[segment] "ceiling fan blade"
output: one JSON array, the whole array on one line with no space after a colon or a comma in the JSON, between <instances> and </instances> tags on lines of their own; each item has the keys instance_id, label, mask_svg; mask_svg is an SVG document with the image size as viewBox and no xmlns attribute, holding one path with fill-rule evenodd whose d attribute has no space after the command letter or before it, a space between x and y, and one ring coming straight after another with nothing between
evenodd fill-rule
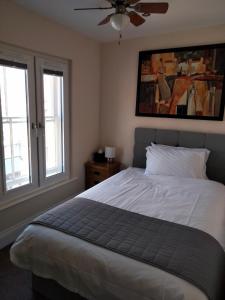
<instances>
[{"instance_id":1,"label":"ceiling fan blade","mask_svg":"<svg viewBox=\"0 0 225 300\"><path fill-rule=\"evenodd\" d=\"M133 5L141 1L139 0L128 0L126 1L130 4L128 5Z\"/></svg>"},{"instance_id":2,"label":"ceiling fan blade","mask_svg":"<svg viewBox=\"0 0 225 300\"><path fill-rule=\"evenodd\" d=\"M163 14L167 12L169 6L168 3L164 2L160 3L139 3L137 4L133 7L131 8L134 8L136 12L148 14L154 13L159 14Z\"/></svg>"},{"instance_id":3,"label":"ceiling fan blade","mask_svg":"<svg viewBox=\"0 0 225 300\"><path fill-rule=\"evenodd\" d=\"M109 15L98 24L99 26L104 25L110 22L110 19L113 14L111 14Z\"/></svg>"},{"instance_id":4,"label":"ceiling fan blade","mask_svg":"<svg viewBox=\"0 0 225 300\"><path fill-rule=\"evenodd\" d=\"M93 10L106 10L114 8L112 7L97 7L93 8L75 8L74 11L78 11Z\"/></svg>"},{"instance_id":5,"label":"ceiling fan blade","mask_svg":"<svg viewBox=\"0 0 225 300\"><path fill-rule=\"evenodd\" d=\"M145 21L146 20L135 12L131 11L133 12L129 12L128 15L130 17L130 21L133 25L138 26L142 25Z\"/></svg>"}]
</instances>

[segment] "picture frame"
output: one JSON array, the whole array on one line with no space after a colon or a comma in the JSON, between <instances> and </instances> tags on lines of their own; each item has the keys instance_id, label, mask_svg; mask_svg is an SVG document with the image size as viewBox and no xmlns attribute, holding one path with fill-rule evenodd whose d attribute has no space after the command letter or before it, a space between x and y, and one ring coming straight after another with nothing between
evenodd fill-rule
<instances>
[{"instance_id":1,"label":"picture frame","mask_svg":"<svg viewBox=\"0 0 225 300\"><path fill-rule=\"evenodd\" d=\"M225 44L215 44L211 45L206 45L143 51L139 52L139 59L136 106L136 116L149 117L174 118L222 121L224 116L225 94Z\"/></svg>"}]
</instances>

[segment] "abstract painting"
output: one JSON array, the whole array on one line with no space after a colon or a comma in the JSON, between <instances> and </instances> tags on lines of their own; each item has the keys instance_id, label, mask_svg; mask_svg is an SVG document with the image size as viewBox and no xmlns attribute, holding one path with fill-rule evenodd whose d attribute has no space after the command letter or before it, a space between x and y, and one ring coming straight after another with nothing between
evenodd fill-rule
<instances>
[{"instance_id":1,"label":"abstract painting","mask_svg":"<svg viewBox=\"0 0 225 300\"><path fill-rule=\"evenodd\" d=\"M147 51L143 51L139 53L139 64L137 93L136 110L136 116L168 117L173 118L217 120L223 120L225 96L224 90L225 68L225 44L219 44L215 45L210 45L161 50Z\"/></svg>"}]
</instances>

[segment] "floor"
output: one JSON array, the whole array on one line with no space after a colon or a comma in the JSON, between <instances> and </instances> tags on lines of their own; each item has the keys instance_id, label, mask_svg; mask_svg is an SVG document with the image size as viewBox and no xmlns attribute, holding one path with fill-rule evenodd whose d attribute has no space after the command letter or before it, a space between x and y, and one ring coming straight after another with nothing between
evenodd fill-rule
<instances>
[{"instance_id":1,"label":"floor","mask_svg":"<svg viewBox=\"0 0 225 300\"><path fill-rule=\"evenodd\" d=\"M3 300L45 300L44 298L33 294L32 289L32 284L31 273L27 271L22 270L16 267L10 262L9 255L9 247L7 247L0 251L0 299Z\"/></svg>"}]
</instances>

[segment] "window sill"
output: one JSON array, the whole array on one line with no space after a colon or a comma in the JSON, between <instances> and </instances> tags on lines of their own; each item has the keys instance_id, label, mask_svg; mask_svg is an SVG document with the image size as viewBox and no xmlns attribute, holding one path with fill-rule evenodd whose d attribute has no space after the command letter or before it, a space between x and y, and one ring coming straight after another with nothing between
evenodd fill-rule
<instances>
[{"instance_id":1,"label":"window sill","mask_svg":"<svg viewBox=\"0 0 225 300\"><path fill-rule=\"evenodd\" d=\"M23 195L18 198L11 199L9 200L1 201L0 206L0 211L11 207L28 200L32 199L32 198L59 187L70 183L74 181L77 181L78 178L76 177L69 179L56 184L49 185L46 187L41 187L34 190L33 191Z\"/></svg>"}]
</instances>

